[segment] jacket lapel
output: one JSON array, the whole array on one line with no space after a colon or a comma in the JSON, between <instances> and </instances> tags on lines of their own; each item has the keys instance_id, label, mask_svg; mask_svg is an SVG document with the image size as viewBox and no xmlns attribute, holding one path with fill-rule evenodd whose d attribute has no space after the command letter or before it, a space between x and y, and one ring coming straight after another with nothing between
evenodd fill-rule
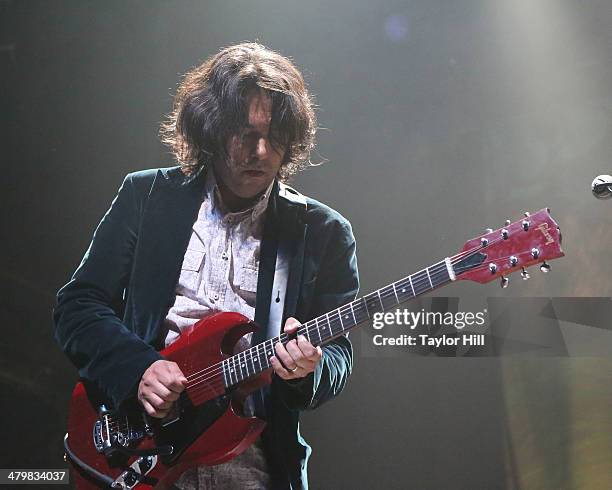
<instances>
[{"instance_id":1,"label":"jacket lapel","mask_svg":"<svg viewBox=\"0 0 612 490\"><path fill-rule=\"evenodd\" d=\"M135 299L140 321L144 320L156 330L159 338L159 332L157 328L174 301L176 285L180 274L180 269L196 218L202 202L205 178L204 173L189 183L185 184L185 179L179 169L170 169L158 172L144 213L136 256L136 262L134 272L134 281L138 284L134 291L141 291L139 297Z\"/></svg>"}]
</instances>

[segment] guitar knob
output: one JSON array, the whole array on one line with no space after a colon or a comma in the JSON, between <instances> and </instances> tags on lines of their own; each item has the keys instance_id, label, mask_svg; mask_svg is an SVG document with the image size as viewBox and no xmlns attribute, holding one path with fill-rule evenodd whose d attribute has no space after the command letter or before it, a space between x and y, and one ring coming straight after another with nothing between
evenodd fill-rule
<instances>
[{"instance_id":1,"label":"guitar knob","mask_svg":"<svg viewBox=\"0 0 612 490\"><path fill-rule=\"evenodd\" d=\"M516 256L512 256L509 258L509 262L512 267L516 266L518 262L518 258Z\"/></svg>"},{"instance_id":2,"label":"guitar knob","mask_svg":"<svg viewBox=\"0 0 612 490\"><path fill-rule=\"evenodd\" d=\"M488 239L483 237L481 240L481 245L482 247L486 247L488 245L489 241Z\"/></svg>"},{"instance_id":3,"label":"guitar knob","mask_svg":"<svg viewBox=\"0 0 612 490\"><path fill-rule=\"evenodd\" d=\"M506 220L505 221L505 226L509 226L511 223L512 222L508 219Z\"/></svg>"},{"instance_id":4,"label":"guitar knob","mask_svg":"<svg viewBox=\"0 0 612 490\"><path fill-rule=\"evenodd\" d=\"M540 265L540 269L543 273L547 273L549 272L551 268L549 264L545 262L544 262Z\"/></svg>"},{"instance_id":5,"label":"guitar knob","mask_svg":"<svg viewBox=\"0 0 612 490\"><path fill-rule=\"evenodd\" d=\"M491 263L489 266L490 272L494 275L497 270L497 265L495 263Z\"/></svg>"},{"instance_id":6,"label":"guitar knob","mask_svg":"<svg viewBox=\"0 0 612 490\"><path fill-rule=\"evenodd\" d=\"M522 222L522 226L524 231L528 231L530 223L526 220L523 220Z\"/></svg>"},{"instance_id":7,"label":"guitar knob","mask_svg":"<svg viewBox=\"0 0 612 490\"><path fill-rule=\"evenodd\" d=\"M536 248L532 248L531 251L532 256L535 260L536 259L539 257L539 250Z\"/></svg>"},{"instance_id":8,"label":"guitar knob","mask_svg":"<svg viewBox=\"0 0 612 490\"><path fill-rule=\"evenodd\" d=\"M530 213L528 212L524 212L524 216L527 217L531 216L530 215Z\"/></svg>"},{"instance_id":9,"label":"guitar knob","mask_svg":"<svg viewBox=\"0 0 612 490\"><path fill-rule=\"evenodd\" d=\"M485 232L488 233L492 233L493 231L493 229L491 228L486 228Z\"/></svg>"},{"instance_id":10,"label":"guitar knob","mask_svg":"<svg viewBox=\"0 0 612 490\"><path fill-rule=\"evenodd\" d=\"M528 280L530 277L530 275L524 267L523 267L521 272L521 276L523 280Z\"/></svg>"},{"instance_id":11,"label":"guitar knob","mask_svg":"<svg viewBox=\"0 0 612 490\"><path fill-rule=\"evenodd\" d=\"M502 228L501 235L504 240L508 239L509 234L508 231L509 230L503 229Z\"/></svg>"},{"instance_id":12,"label":"guitar knob","mask_svg":"<svg viewBox=\"0 0 612 490\"><path fill-rule=\"evenodd\" d=\"M503 276L501 278L501 284L500 284L502 289L503 289L507 288L509 283L509 279L507 277Z\"/></svg>"}]
</instances>

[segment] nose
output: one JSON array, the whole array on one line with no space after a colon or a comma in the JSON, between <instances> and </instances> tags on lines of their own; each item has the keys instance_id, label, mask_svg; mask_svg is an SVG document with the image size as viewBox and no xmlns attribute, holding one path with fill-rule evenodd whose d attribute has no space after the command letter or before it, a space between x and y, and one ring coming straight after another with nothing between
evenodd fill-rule
<instances>
[{"instance_id":1,"label":"nose","mask_svg":"<svg viewBox=\"0 0 612 490\"><path fill-rule=\"evenodd\" d=\"M258 159L263 159L267 157L268 155L268 143L267 138L261 137L257 140L257 144L255 150L255 155L256 155Z\"/></svg>"}]
</instances>

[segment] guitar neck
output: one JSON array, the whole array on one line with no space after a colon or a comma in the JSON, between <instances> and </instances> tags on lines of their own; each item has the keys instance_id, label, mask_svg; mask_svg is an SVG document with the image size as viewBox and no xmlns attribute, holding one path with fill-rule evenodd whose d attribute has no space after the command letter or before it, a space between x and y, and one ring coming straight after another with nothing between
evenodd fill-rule
<instances>
[{"instance_id":1,"label":"guitar neck","mask_svg":"<svg viewBox=\"0 0 612 490\"><path fill-rule=\"evenodd\" d=\"M444 285L455 279L453 268L448 258L433 265L322 315L304 323L297 329L297 335L303 335L315 346L323 345L372 319L375 314L385 312L407 301ZM285 343L292 338L283 332L278 336L267 340L227 359L222 362L224 380L226 388L233 386L272 367L269 358L275 355L274 346L277 342Z\"/></svg>"}]
</instances>

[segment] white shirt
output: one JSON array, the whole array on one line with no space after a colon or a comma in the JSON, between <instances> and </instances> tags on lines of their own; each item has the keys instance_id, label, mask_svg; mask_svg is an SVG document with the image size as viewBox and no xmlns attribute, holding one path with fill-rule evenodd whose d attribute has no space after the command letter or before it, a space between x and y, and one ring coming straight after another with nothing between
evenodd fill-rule
<instances>
[{"instance_id":1,"label":"white shirt","mask_svg":"<svg viewBox=\"0 0 612 490\"><path fill-rule=\"evenodd\" d=\"M209 171L207 177L203 199L184 258L176 291L176 298L163 324L169 329L165 341L166 346L175 341L183 330L205 317L220 311L234 311L254 319L261 239L263 232L265 213L273 183L269 186L254 206L248 209L235 213L229 212L222 200L213 172ZM245 341L251 341L249 335Z\"/></svg>"}]
</instances>

